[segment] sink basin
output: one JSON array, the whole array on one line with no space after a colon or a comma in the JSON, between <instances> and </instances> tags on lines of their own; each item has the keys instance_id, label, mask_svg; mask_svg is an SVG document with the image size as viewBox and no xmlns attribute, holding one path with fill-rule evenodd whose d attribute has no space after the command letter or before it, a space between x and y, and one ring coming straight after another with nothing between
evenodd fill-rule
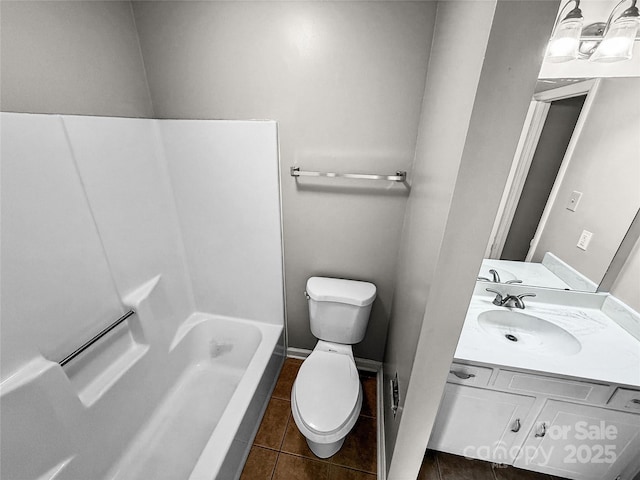
<instances>
[{"instance_id":1,"label":"sink basin","mask_svg":"<svg viewBox=\"0 0 640 480\"><path fill-rule=\"evenodd\" d=\"M490 336L514 348L555 355L573 355L581 351L581 343L570 333L561 327L548 321L535 316L509 310L491 310L481 313L478 317L478 323L484 332Z\"/></svg>"}]
</instances>

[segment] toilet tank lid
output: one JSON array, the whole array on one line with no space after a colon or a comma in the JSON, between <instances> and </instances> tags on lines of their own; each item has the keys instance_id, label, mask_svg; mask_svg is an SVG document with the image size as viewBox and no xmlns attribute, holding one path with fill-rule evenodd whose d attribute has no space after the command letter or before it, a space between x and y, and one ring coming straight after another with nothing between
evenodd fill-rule
<instances>
[{"instance_id":1,"label":"toilet tank lid","mask_svg":"<svg viewBox=\"0 0 640 480\"><path fill-rule=\"evenodd\" d=\"M376 286L372 283L360 281L322 277L312 277L307 280L306 290L307 294L315 301L320 301L335 302L349 304L356 306L366 306L371 304L374 300L376 296Z\"/></svg>"}]
</instances>

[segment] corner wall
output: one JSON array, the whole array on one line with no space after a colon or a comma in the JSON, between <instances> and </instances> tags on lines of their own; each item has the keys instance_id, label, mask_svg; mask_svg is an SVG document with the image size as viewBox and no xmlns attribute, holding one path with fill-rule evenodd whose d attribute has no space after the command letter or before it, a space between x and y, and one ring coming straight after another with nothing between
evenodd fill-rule
<instances>
[{"instance_id":1,"label":"corner wall","mask_svg":"<svg viewBox=\"0 0 640 480\"><path fill-rule=\"evenodd\" d=\"M400 380L400 407L394 420L388 404L384 406L388 480L411 480L416 478L427 444L480 265L529 103L534 90L543 52L559 3L532 1L511 2L477 2L449 1L439 3L426 86L411 195L405 221L393 313L385 360L385 399L389 381L397 370ZM528 22L515 22L520 18L526 18Z\"/></svg>"}]
</instances>

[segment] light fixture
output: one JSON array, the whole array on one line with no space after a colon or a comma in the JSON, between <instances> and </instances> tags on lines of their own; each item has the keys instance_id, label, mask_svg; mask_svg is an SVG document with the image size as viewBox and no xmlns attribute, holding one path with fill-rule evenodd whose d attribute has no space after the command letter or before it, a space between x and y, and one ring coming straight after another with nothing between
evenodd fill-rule
<instances>
[{"instance_id":1,"label":"light fixture","mask_svg":"<svg viewBox=\"0 0 640 480\"><path fill-rule=\"evenodd\" d=\"M568 0L561 9L555 23L552 35L547 48L546 60L552 62L565 62L577 59L588 59L595 62L612 62L631 59L633 51L633 47L640 25L640 13L636 5L637 0L621 0L613 9L606 23L602 22L592 23L582 28L583 20L582 13L579 7L581 0ZM625 10L614 20L615 15L621 5L630 1L632 5ZM572 3L576 5L562 18L565 9Z\"/></svg>"},{"instance_id":2,"label":"light fixture","mask_svg":"<svg viewBox=\"0 0 640 480\"><path fill-rule=\"evenodd\" d=\"M612 62L630 59L633 53L633 47L640 24L640 13L636 5L636 0L632 0L632 5L621 14L616 20L612 21L617 8L623 3L629 0L622 0L612 11L604 31L603 38L593 54L590 58L591 61L604 62Z\"/></svg>"},{"instance_id":3,"label":"light fixture","mask_svg":"<svg viewBox=\"0 0 640 480\"><path fill-rule=\"evenodd\" d=\"M580 0L569 0L562 8L556 20L551 38L548 45L546 53L546 60L553 62L566 62L578 58L579 52L580 35L582 30L583 18L582 13L579 7ZM560 19L567 6L573 2L575 6L561 21Z\"/></svg>"}]
</instances>

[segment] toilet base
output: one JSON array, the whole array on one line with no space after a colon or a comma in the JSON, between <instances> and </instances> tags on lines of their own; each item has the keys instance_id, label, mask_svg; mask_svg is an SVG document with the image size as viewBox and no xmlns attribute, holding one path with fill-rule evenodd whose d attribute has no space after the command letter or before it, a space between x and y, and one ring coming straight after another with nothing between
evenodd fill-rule
<instances>
[{"instance_id":1,"label":"toilet base","mask_svg":"<svg viewBox=\"0 0 640 480\"><path fill-rule=\"evenodd\" d=\"M335 442L329 443L320 443L314 442L306 438L307 443L311 450L317 457L322 458L328 458L332 456L339 451L345 441L345 437Z\"/></svg>"}]
</instances>

